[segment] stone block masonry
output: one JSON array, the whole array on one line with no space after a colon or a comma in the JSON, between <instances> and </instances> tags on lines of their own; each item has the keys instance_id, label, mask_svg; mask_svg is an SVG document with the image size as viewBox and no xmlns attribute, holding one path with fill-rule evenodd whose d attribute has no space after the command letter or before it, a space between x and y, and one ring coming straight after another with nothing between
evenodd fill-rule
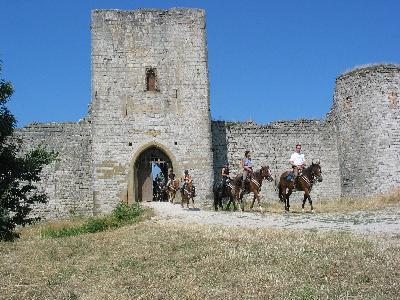
<instances>
[{"instance_id":1,"label":"stone block masonry","mask_svg":"<svg viewBox=\"0 0 400 300\"><path fill-rule=\"evenodd\" d=\"M93 111L92 115L93 129L93 188L95 209L100 212L109 211L120 201L133 201L136 196L138 172L135 167L135 163L141 153L152 147L156 147L167 153L172 161L175 173L179 176L186 169L190 170L197 186L198 198L210 198L213 179L209 101L209 89L204 10L195 9L171 9L169 10L143 10L131 11L109 10L97 10L92 12L92 77ZM151 81L145 81L152 75Z\"/></svg>"},{"instance_id":2,"label":"stone block masonry","mask_svg":"<svg viewBox=\"0 0 400 300\"><path fill-rule=\"evenodd\" d=\"M338 138L338 148L342 194L355 196L373 194L386 192L400 186L400 107L399 103L400 87L400 65L375 65L360 67L345 73L337 78L333 106L328 116L334 123Z\"/></svg>"},{"instance_id":3,"label":"stone block masonry","mask_svg":"<svg viewBox=\"0 0 400 300\"><path fill-rule=\"evenodd\" d=\"M147 183L140 181L148 175L151 153L163 153L178 176L187 168L194 178L198 195L197 201L211 200L214 178L219 181L222 164L230 162L233 175L240 172L239 163L246 149L252 151L256 169L269 164L275 179L273 183L264 182L262 189L263 201L277 201L278 197L275 187L281 174L290 168L288 161L296 143L301 143L308 162L320 160L324 181L313 186L312 199L332 199L343 196L366 195L389 191L400 186L400 104L400 65L384 64L360 67L345 73L337 78L332 108L323 120L279 121L264 125L247 122L210 121L210 109L205 12L199 9L172 9L167 10L149 9L129 11L117 10L96 10L92 12L92 98L88 115L79 123L59 123L33 124L16 131L16 136L24 139L23 152L41 144L59 152L59 159L44 169L41 186L49 194L49 204L36 207L34 214L47 218L67 217L71 214L100 214L110 212L120 201L131 202L138 200L139 192ZM293 200L302 198L302 193L294 193Z\"/></svg>"},{"instance_id":4,"label":"stone block masonry","mask_svg":"<svg viewBox=\"0 0 400 300\"><path fill-rule=\"evenodd\" d=\"M58 154L57 159L52 163L44 168L42 178L39 187L47 192L49 203L36 206L33 215L49 219L62 218L68 217L72 215L93 215L92 187L92 155L91 124L85 120L77 123L50 123L32 124L26 127L16 130L15 134L16 138L21 138L23 142L23 153L43 144L47 150L55 150Z\"/></svg>"},{"instance_id":5,"label":"stone block masonry","mask_svg":"<svg viewBox=\"0 0 400 300\"><path fill-rule=\"evenodd\" d=\"M340 197L341 193L339 177L339 166L337 152L336 136L332 132L332 127L329 122L313 120L301 120L297 121L284 121L276 122L266 125L260 125L250 122L245 123L235 122L212 122L215 179L219 177L219 171L224 163L229 162L233 175L241 174L240 163L246 150L250 150L256 170L267 164L271 169L274 179L273 183L264 181L261 195L264 200L273 201L278 200L277 191L277 186L280 177L283 172L291 169L289 159L297 143L302 144L302 151L305 155L308 164L320 160L324 179L322 183L314 184L312 196L319 199L326 198L332 199ZM296 193L291 197L295 199L302 199L302 193Z\"/></svg>"}]
</instances>

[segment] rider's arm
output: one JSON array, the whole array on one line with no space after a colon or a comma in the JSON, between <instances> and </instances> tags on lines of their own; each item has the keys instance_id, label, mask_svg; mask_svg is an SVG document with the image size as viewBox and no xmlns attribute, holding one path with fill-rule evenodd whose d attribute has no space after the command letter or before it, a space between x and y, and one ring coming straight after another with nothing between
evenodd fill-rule
<instances>
[{"instance_id":1,"label":"rider's arm","mask_svg":"<svg viewBox=\"0 0 400 300\"><path fill-rule=\"evenodd\" d=\"M292 165L294 165L294 154L292 154L289 160L289 163Z\"/></svg>"}]
</instances>

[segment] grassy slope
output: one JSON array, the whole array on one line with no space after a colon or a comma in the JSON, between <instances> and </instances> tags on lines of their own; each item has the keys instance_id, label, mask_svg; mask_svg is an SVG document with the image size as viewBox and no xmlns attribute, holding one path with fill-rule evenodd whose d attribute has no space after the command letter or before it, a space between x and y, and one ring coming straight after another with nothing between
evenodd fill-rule
<instances>
[{"instance_id":1,"label":"grassy slope","mask_svg":"<svg viewBox=\"0 0 400 300\"><path fill-rule=\"evenodd\" d=\"M148 221L124 227L117 230L71 237L42 240L35 234L27 235L15 243L0 243L0 298L9 299L159 299L225 299L253 298L300 299L343 298L356 295L359 299L400 299L400 238L364 237L344 233L278 230L249 230L216 226L183 225L167 226Z\"/></svg>"}]
</instances>

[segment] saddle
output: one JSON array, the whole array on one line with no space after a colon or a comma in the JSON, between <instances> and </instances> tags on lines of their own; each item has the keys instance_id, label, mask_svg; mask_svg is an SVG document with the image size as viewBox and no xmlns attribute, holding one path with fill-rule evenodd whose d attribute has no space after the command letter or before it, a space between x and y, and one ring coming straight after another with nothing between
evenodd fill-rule
<instances>
[{"instance_id":1,"label":"saddle","mask_svg":"<svg viewBox=\"0 0 400 300\"><path fill-rule=\"evenodd\" d=\"M285 178L285 179L287 182L294 181L295 175L294 177L294 173L293 171L289 171L286 177ZM299 173L298 176L299 178L302 174L302 169L299 169Z\"/></svg>"}]
</instances>

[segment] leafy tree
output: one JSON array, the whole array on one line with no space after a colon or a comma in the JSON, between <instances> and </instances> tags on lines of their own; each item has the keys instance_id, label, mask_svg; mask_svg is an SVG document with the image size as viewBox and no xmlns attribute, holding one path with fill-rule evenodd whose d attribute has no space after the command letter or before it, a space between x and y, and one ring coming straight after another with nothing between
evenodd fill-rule
<instances>
[{"instance_id":1,"label":"leafy tree","mask_svg":"<svg viewBox=\"0 0 400 300\"><path fill-rule=\"evenodd\" d=\"M19 155L21 141L12 136L16 125L16 121L14 115L7 109L6 104L13 93L13 88L11 83L0 78L0 240L11 240L19 235L15 231L16 226L29 224L38 219L28 216L33 204L38 203L45 203L47 200L46 195L38 191L35 183L40 181L39 175L44 165L49 164L57 155L53 152L47 152L43 147L39 147L23 155ZM0 75L2 69L1 60L0 62Z\"/></svg>"}]
</instances>

